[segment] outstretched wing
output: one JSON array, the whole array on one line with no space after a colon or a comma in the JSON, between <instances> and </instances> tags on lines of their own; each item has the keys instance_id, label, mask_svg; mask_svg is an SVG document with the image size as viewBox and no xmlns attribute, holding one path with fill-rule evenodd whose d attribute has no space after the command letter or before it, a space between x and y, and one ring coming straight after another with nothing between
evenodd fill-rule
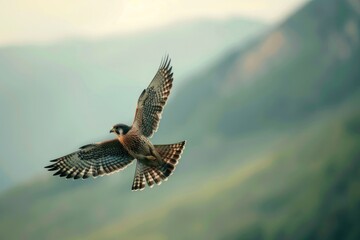
<instances>
[{"instance_id":1,"label":"outstretched wing","mask_svg":"<svg viewBox=\"0 0 360 240\"><path fill-rule=\"evenodd\" d=\"M162 112L168 98L170 91L172 87L173 77L172 68L170 65L171 60L167 56L161 63L159 68L155 76L148 87L148 88L143 91L139 98L138 102L134 121L133 126L135 126L140 130L143 135L147 137L151 137L158 128L161 117Z\"/></svg>"},{"instance_id":2,"label":"outstretched wing","mask_svg":"<svg viewBox=\"0 0 360 240\"><path fill-rule=\"evenodd\" d=\"M76 179L81 178L85 179L91 176L95 177L113 173L113 172L117 172L123 169L134 160L117 139L112 140L94 144L85 145L75 152L60 158L52 160L53 164L45 167L50 171L58 171L53 174L56 175L60 175L60 177L72 178Z\"/></svg>"}]
</instances>

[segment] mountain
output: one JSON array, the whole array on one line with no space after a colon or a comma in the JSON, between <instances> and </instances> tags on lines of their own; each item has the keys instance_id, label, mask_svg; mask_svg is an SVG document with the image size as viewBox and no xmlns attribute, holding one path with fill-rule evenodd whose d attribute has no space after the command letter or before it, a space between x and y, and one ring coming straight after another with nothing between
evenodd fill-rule
<instances>
[{"instance_id":1,"label":"mountain","mask_svg":"<svg viewBox=\"0 0 360 240\"><path fill-rule=\"evenodd\" d=\"M133 165L120 174L89 181L68 181L44 175L30 182L7 191L0 195L0 238L9 239L15 238L40 239L58 238L67 239L276 239L360 239L358 226L360 213L359 175L360 137L360 92L358 80L359 46L356 42L360 20L359 1L317 0L309 3L288 19L268 33L242 47L236 48L226 56L194 75L176 92L164 111L162 122L154 142L188 139L188 143L174 175L163 185L135 193L129 192L134 170Z\"/></svg>"},{"instance_id":2,"label":"mountain","mask_svg":"<svg viewBox=\"0 0 360 240\"><path fill-rule=\"evenodd\" d=\"M345 3L338 1L331 1L326 4L322 0L314 1L257 42L250 43L246 48L239 49L224 58L207 71L201 72L192 80L192 84L185 85L180 91L187 94L179 95L169 108L178 109L189 112L194 112L198 114L171 114L162 121L162 129L185 122L190 125L197 125L200 132L206 130L201 128L213 129L227 136L232 135L236 136L264 128L281 128L289 124L308 118L318 111L338 104L345 100L359 89L360 68L356 67L360 62L359 55L359 18L356 6L356 1L349 1ZM210 125L203 124L205 119L212 119ZM192 134L192 129L186 134Z\"/></svg>"},{"instance_id":3,"label":"mountain","mask_svg":"<svg viewBox=\"0 0 360 240\"><path fill-rule=\"evenodd\" d=\"M38 174L49 159L56 158L90 142L103 140L111 126L121 121L130 124L133 117L138 96L154 75L162 58L168 50L175 66L176 85L180 85L185 76L213 61L235 45L244 44L265 30L265 25L255 21L237 18L221 21L207 20L179 23L157 30L131 35L117 36L96 41L70 40L46 46L20 46L0 48L0 105L2 123L0 129L0 143L3 147L0 153L1 165L9 180L0 182L0 190Z\"/></svg>"}]
</instances>

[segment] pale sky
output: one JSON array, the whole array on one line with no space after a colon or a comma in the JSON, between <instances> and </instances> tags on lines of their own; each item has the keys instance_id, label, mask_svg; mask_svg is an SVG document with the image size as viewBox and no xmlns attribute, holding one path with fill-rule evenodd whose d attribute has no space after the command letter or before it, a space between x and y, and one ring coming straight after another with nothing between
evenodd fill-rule
<instances>
[{"instance_id":1,"label":"pale sky","mask_svg":"<svg viewBox=\"0 0 360 240\"><path fill-rule=\"evenodd\" d=\"M50 42L75 37L90 37L94 38L123 33L142 31L187 20L203 18L209 18L224 19L237 16L247 17L264 21L270 23L275 23L284 18L308 0L188 0L73 0L0 0L0 46L17 44Z\"/></svg>"}]
</instances>

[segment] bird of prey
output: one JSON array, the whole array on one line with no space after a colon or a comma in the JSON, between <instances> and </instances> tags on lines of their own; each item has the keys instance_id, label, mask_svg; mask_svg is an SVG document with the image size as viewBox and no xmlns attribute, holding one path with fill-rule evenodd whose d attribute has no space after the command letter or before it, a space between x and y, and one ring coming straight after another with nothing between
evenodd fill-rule
<instances>
[{"instance_id":1,"label":"bird of prey","mask_svg":"<svg viewBox=\"0 0 360 240\"><path fill-rule=\"evenodd\" d=\"M115 124L110 131L114 133L117 137L115 139L87 145L83 146L77 151L65 156L52 160L52 164L45 167L50 171L57 171L53 174L62 177L78 179L80 178L85 179L91 176L94 177L106 175L122 170L136 159L136 169L132 187L132 191L143 190L145 187L145 181L151 187L164 181L173 173L185 146L185 141L172 144L154 145L150 142L149 138L157 131L161 117L163 109L166 103L172 87L173 77L171 61L167 55L161 62L158 70L153 79L147 88L143 90L138 100L134 121L131 126L123 124Z\"/></svg>"}]
</instances>

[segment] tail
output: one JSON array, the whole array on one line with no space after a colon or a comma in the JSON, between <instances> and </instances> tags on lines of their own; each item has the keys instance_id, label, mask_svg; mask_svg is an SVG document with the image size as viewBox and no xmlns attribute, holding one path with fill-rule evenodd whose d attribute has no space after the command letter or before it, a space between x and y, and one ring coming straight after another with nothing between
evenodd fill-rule
<instances>
[{"instance_id":1,"label":"tail","mask_svg":"<svg viewBox=\"0 0 360 240\"><path fill-rule=\"evenodd\" d=\"M139 190L143 190L145 187L145 180L151 189L155 183L160 185L162 181L166 181L169 176L173 173L178 162L184 149L186 143L187 142L183 141L178 143L165 145L153 145L162 158L162 162L158 164L154 165L148 165L143 162L137 161L136 171L132 187L132 190L136 191Z\"/></svg>"}]
</instances>

